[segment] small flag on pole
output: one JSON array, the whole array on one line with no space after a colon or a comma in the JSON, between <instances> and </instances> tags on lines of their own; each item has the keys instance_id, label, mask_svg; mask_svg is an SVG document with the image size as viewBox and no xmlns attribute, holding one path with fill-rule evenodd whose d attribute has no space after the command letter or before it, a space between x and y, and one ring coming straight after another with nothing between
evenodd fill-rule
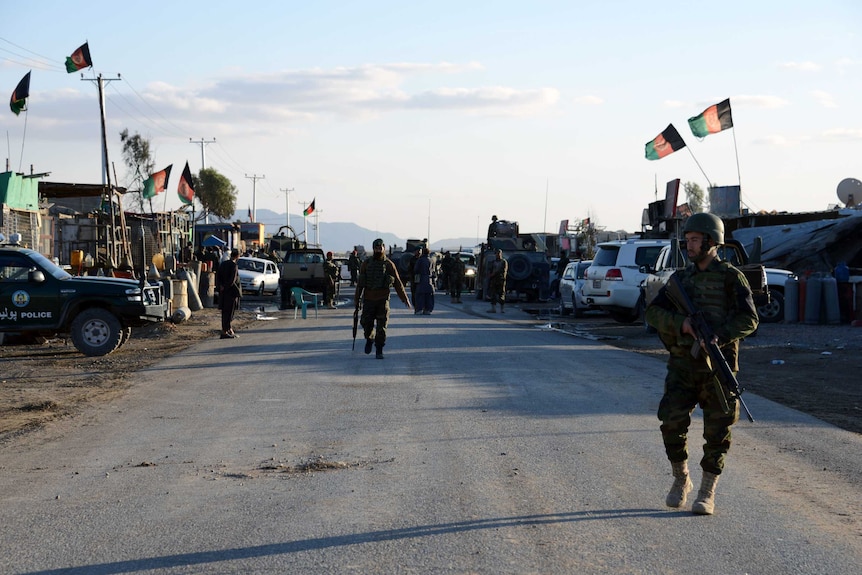
<instances>
[{"instance_id":1,"label":"small flag on pole","mask_svg":"<svg viewBox=\"0 0 862 575\"><path fill-rule=\"evenodd\" d=\"M649 160L658 160L686 146L684 142L676 129L671 123L665 130L654 139L645 145L645 157Z\"/></svg>"},{"instance_id":2,"label":"small flag on pole","mask_svg":"<svg viewBox=\"0 0 862 575\"><path fill-rule=\"evenodd\" d=\"M73 52L72 55L66 58L65 65L67 73L73 73L84 68L90 67L92 66L92 62L87 41L85 43Z\"/></svg>"},{"instance_id":3,"label":"small flag on pole","mask_svg":"<svg viewBox=\"0 0 862 575\"><path fill-rule=\"evenodd\" d=\"M194 196L193 182L188 162L186 163L178 185L178 195L183 204L192 204Z\"/></svg>"},{"instance_id":4,"label":"small flag on pole","mask_svg":"<svg viewBox=\"0 0 862 575\"><path fill-rule=\"evenodd\" d=\"M312 214L315 210L315 204L316 198L312 200L312 201L305 209L303 212L303 216L308 216Z\"/></svg>"},{"instance_id":5,"label":"small flag on pole","mask_svg":"<svg viewBox=\"0 0 862 575\"><path fill-rule=\"evenodd\" d=\"M732 114L729 98L719 103L709 107L704 112L697 116L688 119L688 123L694 136L698 138L703 138L707 136L733 127Z\"/></svg>"},{"instance_id":6,"label":"small flag on pole","mask_svg":"<svg viewBox=\"0 0 862 575\"><path fill-rule=\"evenodd\" d=\"M26 111L26 100L29 96L29 89L31 72L28 72L19 83L13 92L10 99L10 107L12 112L17 116L22 111Z\"/></svg>"},{"instance_id":7,"label":"small flag on pole","mask_svg":"<svg viewBox=\"0 0 862 575\"><path fill-rule=\"evenodd\" d=\"M145 199L149 199L162 192L165 191L169 178L172 165L169 165L168 167L151 175L144 183L142 194Z\"/></svg>"}]
</instances>

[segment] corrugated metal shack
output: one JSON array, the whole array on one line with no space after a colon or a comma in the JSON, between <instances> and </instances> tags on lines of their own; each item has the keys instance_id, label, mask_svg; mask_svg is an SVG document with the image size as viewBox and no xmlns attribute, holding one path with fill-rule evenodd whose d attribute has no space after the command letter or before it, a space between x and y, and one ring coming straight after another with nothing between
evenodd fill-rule
<instances>
[{"instance_id":1,"label":"corrugated metal shack","mask_svg":"<svg viewBox=\"0 0 862 575\"><path fill-rule=\"evenodd\" d=\"M149 214L139 214L123 211L122 198L127 190L119 187L108 188L104 185L39 182L39 195L54 226L53 245L49 253L64 264L70 262L72 252L80 250L93 257L94 263L93 267L105 270L139 270L148 268L155 254L178 254L189 240L191 223L190 215L184 211L160 212Z\"/></svg>"}]
</instances>

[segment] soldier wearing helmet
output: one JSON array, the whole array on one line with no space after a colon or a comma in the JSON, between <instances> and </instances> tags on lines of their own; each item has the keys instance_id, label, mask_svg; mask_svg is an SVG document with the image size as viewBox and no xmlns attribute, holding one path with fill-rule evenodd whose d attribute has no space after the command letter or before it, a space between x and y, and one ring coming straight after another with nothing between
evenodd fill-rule
<instances>
[{"instance_id":1,"label":"soldier wearing helmet","mask_svg":"<svg viewBox=\"0 0 862 575\"><path fill-rule=\"evenodd\" d=\"M373 241L373 256L361 264L355 295L355 305L357 310L362 309L360 321L363 328L365 340L364 353L370 354L372 347L376 347L376 359L384 359L383 348L386 342L388 321L390 310L389 302L391 288L394 287L398 296L407 308L412 308L395 264L386 257L384 241L379 237Z\"/></svg>"},{"instance_id":2,"label":"soldier wearing helmet","mask_svg":"<svg viewBox=\"0 0 862 575\"><path fill-rule=\"evenodd\" d=\"M689 318L679 311L662 288L646 309L645 320L657 330L662 341L670 353L664 391L657 413L667 458L671 463L674 482L666 498L666 505L675 508L682 507L693 484L689 477L687 437L692 412L699 403L703 412L705 442L700 463L703 473L700 487L691 512L701 515L711 515L714 510L715 489L731 444L731 426L739 419L739 403L733 400L729 414L722 409L712 370L704 353L694 357L689 353L698 338ZM709 212L691 215L684 226L684 247L690 263L682 270L677 271L683 287L697 309L701 311L716 334L716 340L733 372L738 372L739 342L757 328L758 318L750 287L744 275L737 268L717 257L717 246L724 243L724 226L721 219Z\"/></svg>"}]
</instances>

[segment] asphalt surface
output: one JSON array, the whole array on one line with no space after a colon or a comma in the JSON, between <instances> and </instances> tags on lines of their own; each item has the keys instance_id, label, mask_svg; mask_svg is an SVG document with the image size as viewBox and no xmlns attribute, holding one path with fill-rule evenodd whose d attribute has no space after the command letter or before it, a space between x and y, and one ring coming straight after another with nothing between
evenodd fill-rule
<instances>
[{"instance_id":1,"label":"asphalt surface","mask_svg":"<svg viewBox=\"0 0 862 575\"><path fill-rule=\"evenodd\" d=\"M351 303L303 321L289 311L271 312L236 339L202 342L144 371L126 396L0 446L0 573L472 573L658 573L857 574L862 563L861 488L862 438L753 395L745 397L759 421L734 426L734 445L718 488L716 515L707 518L663 506L672 480L654 415L665 371L662 361L562 333L511 306L505 315L486 313L487 306L466 297L459 307L440 298L432 316L415 316L395 299L384 361L362 353L362 335L351 352ZM693 480L699 482L700 421L696 414L691 436Z\"/></svg>"}]
</instances>

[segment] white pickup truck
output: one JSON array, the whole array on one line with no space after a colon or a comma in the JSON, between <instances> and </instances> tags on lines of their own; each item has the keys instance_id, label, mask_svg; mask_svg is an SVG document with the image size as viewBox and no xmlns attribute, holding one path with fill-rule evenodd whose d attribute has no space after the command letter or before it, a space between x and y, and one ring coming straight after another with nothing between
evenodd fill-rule
<instances>
[{"instance_id":1,"label":"white pickup truck","mask_svg":"<svg viewBox=\"0 0 862 575\"><path fill-rule=\"evenodd\" d=\"M735 240L729 239L727 243L719 247L718 254L721 259L729 262L744 272L751 286L760 321L764 323L774 323L784 320L784 286L787 279L795 275L790 271L776 268L765 268L758 263L750 262L748 254L742 244ZM680 249L675 241L661 250L654 266L642 266L642 270L648 274L646 278L641 284L644 300L647 304L652 300L673 272L684 267L688 262L684 249Z\"/></svg>"}]
</instances>

